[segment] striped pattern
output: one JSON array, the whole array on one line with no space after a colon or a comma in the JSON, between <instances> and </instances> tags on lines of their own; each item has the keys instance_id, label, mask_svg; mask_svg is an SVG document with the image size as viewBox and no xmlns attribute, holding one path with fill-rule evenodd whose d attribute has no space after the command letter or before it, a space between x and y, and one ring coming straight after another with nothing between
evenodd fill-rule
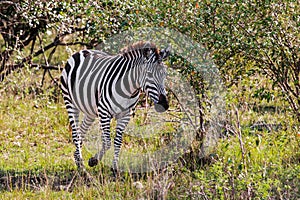
<instances>
[{"instance_id":1,"label":"striped pattern","mask_svg":"<svg viewBox=\"0 0 300 200\"><path fill-rule=\"evenodd\" d=\"M83 50L74 54L69 58L61 77L61 87L65 104L67 109L72 130L72 138L76 148L74 155L75 161L79 168L83 168L81 149L84 136L95 119L99 117L102 133L102 149L93 157L89 161L89 166L95 166L105 153L111 147L110 130L110 123L112 118L117 118L116 136L114 140L114 157L113 166L116 170L122 141L122 134L129 121L132 110L136 106L141 91L144 91L150 98L154 102L156 111L162 112L168 109L168 104L164 84L164 80L166 77L166 69L162 62L170 53L169 48L159 51L154 44L147 42L138 42L121 50L119 54L115 55L110 55L104 52L95 50ZM80 125L78 119L80 111L84 113L84 118Z\"/></svg>"}]
</instances>

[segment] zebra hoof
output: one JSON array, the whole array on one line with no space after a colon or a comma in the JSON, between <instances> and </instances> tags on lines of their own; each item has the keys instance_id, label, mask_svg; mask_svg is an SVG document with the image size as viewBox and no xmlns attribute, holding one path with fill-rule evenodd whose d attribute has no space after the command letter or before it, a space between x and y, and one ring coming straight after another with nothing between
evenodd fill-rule
<instances>
[{"instance_id":1,"label":"zebra hoof","mask_svg":"<svg viewBox=\"0 0 300 200\"><path fill-rule=\"evenodd\" d=\"M98 159L94 157L91 157L88 162L88 165L91 167L93 167L97 165L98 163Z\"/></svg>"}]
</instances>

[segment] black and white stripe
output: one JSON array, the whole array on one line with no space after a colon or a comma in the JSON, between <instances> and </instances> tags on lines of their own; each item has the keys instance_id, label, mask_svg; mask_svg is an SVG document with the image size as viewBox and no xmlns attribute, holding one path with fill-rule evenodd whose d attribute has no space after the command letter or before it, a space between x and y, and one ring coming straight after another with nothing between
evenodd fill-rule
<instances>
[{"instance_id":1,"label":"black and white stripe","mask_svg":"<svg viewBox=\"0 0 300 200\"><path fill-rule=\"evenodd\" d=\"M89 160L89 166L95 166L105 153L111 147L110 134L110 123L112 118L117 118L116 136L114 140L114 155L113 168L117 169L118 158L122 142L122 134L130 119L130 114L132 110L136 105L141 91L144 91L150 98L154 102L156 111L162 112L168 109L168 104L164 84L164 80L166 77L166 69L162 62L170 53L170 48L159 51L154 44L147 42L138 42L122 50L120 54L114 55L110 55L102 51L90 50L83 50L74 54L69 58L61 77L61 87L70 122L72 129L72 138L76 148L74 155L75 161L79 168L83 167L81 150L82 146L82 139L97 116L99 118L102 131L102 139L103 143L101 151ZM85 114L80 126L78 118L81 111Z\"/></svg>"}]
</instances>

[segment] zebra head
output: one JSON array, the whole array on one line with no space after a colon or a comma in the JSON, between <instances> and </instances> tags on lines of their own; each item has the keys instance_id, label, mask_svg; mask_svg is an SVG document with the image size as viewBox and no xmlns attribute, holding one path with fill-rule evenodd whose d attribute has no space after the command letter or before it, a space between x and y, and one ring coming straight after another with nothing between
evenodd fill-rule
<instances>
[{"instance_id":1,"label":"zebra head","mask_svg":"<svg viewBox=\"0 0 300 200\"><path fill-rule=\"evenodd\" d=\"M143 49L143 53L145 58L145 69L144 80L142 86L143 91L144 91L149 98L154 102L155 110L158 112L163 112L167 110L168 110L169 106L166 96L166 92L164 82L166 78L167 73L166 71L166 67L163 62L170 54L170 47L163 49L159 51L155 48L147 48L147 47Z\"/></svg>"}]
</instances>

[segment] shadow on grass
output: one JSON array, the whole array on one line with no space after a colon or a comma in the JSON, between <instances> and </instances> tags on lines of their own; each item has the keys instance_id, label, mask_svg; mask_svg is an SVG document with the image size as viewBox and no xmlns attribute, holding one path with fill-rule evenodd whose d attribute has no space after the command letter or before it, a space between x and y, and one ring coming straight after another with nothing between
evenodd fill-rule
<instances>
[{"instance_id":1,"label":"shadow on grass","mask_svg":"<svg viewBox=\"0 0 300 200\"><path fill-rule=\"evenodd\" d=\"M44 171L43 172L39 172L26 170L22 171L16 170L0 170L0 191L11 191L16 189L21 190L39 190L44 187L47 187L53 190L62 190L66 189L78 174L77 170L70 171L66 171L66 170L56 173Z\"/></svg>"},{"instance_id":2,"label":"shadow on grass","mask_svg":"<svg viewBox=\"0 0 300 200\"><path fill-rule=\"evenodd\" d=\"M65 169L53 171L48 171L43 169L25 170L6 170L0 169L0 192L18 190L40 191L45 188L55 191L67 191L72 192L75 186L81 186L89 186L88 187L93 185L97 187L104 185L110 182L115 182L116 180L110 167L100 164L101 165L93 169L89 167L85 173L81 173L74 169ZM211 163L206 158L200 158L194 152L190 152L183 155L177 162L184 166L188 169L193 171L201 166L208 165ZM145 180L162 172L168 168L163 169L159 169L154 172L141 173L137 173L121 172L118 181L125 182L133 182L139 180ZM190 165L186 163L195 163Z\"/></svg>"},{"instance_id":3,"label":"shadow on grass","mask_svg":"<svg viewBox=\"0 0 300 200\"><path fill-rule=\"evenodd\" d=\"M80 172L75 169L65 169L48 171L44 169L24 170L6 170L0 169L0 191L27 190L41 190L42 188L46 188L55 191L72 191L75 186L90 186L94 184L98 185L103 183L105 181L113 181L112 173L109 168L101 165L99 168L93 169L89 169L84 172Z\"/></svg>"},{"instance_id":4,"label":"shadow on grass","mask_svg":"<svg viewBox=\"0 0 300 200\"><path fill-rule=\"evenodd\" d=\"M106 184L110 182L115 182L116 178L114 177L112 169L106 166L102 165L94 169L89 168L86 172L80 172L75 169L69 169L58 171L47 171L42 169L26 170L4 170L0 169L0 192L18 190L24 190L37 191L41 190L45 188L55 191L65 191L72 192L75 186L81 186L89 186L88 187L93 185L97 187L100 185ZM121 172L120 176L118 180L123 182L129 179L132 181L140 179L146 179L149 174L131 173Z\"/></svg>"}]
</instances>

